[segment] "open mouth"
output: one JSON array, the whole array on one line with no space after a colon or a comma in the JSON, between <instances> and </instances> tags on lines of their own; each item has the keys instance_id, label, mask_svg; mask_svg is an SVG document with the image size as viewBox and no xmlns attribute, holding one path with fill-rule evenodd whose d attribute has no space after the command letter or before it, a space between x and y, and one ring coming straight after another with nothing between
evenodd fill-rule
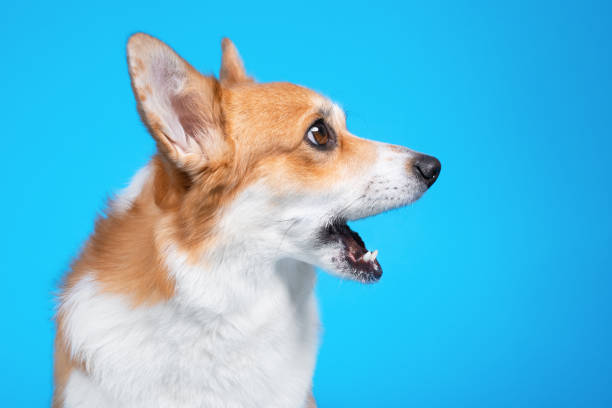
<instances>
[{"instance_id":1,"label":"open mouth","mask_svg":"<svg viewBox=\"0 0 612 408\"><path fill-rule=\"evenodd\" d=\"M368 251L361 237L347 225L346 221L338 220L324 227L321 236L323 242L336 242L341 244L341 252L339 256L331 259L340 270L351 275L356 279L363 282L375 282L379 280L382 274L382 270L380 265L377 260L378 250L372 252Z\"/></svg>"}]
</instances>

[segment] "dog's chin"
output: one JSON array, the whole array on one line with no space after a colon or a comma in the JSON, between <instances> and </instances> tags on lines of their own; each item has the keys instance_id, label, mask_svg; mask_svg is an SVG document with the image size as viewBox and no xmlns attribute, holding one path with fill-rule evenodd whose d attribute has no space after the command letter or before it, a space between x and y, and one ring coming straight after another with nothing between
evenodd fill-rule
<instances>
[{"instance_id":1,"label":"dog's chin","mask_svg":"<svg viewBox=\"0 0 612 408\"><path fill-rule=\"evenodd\" d=\"M337 220L332 223L321 228L318 235L318 246L329 248L332 254L330 259L331 263L326 269L330 272L341 277L358 281L365 283L373 283L378 281L382 275L382 269L377 259L377 251L371 252L366 248L365 244L357 232L353 231L347 224L346 221Z\"/></svg>"}]
</instances>

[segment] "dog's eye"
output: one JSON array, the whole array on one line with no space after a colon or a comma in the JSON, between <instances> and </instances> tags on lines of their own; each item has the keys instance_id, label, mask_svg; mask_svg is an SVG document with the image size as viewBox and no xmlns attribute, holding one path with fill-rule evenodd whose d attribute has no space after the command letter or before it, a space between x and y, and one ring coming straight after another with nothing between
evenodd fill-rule
<instances>
[{"instance_id":1,"label":"dog's eye","mask_svg":"<svg viewBox=\"0 0 612 408\"><path fill-rule=\"evenodd\" d=\"M306 136L308 140L311 144L315 146L324 147L330 143L330 136L328 128L322 120L318 120L311 126L307 132Z\"/></svg>"}]
</instances>

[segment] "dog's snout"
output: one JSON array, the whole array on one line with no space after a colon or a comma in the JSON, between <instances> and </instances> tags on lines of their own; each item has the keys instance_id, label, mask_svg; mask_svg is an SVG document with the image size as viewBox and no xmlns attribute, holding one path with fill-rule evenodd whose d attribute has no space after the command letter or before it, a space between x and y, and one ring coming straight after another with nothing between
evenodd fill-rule
<instances>
[{"instance_id":1,"label":"dog's snout","mask_svg":"<svg viewBox=\"0 0 612 408\"><path fill-rule=\"evenodd\" d=\"M437 179L441 170L441 165L440 161L436 158L432 156L424 155L420 155L413 161L413 170L417 176L421 177L429 188Z\"/></svg>"}]
</instances>

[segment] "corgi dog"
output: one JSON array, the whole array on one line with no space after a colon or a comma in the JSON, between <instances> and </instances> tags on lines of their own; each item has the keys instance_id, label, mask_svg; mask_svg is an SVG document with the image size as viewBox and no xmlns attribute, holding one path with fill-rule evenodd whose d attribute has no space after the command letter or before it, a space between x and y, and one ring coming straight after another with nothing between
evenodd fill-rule
<instances>
[{"instance_id":1,"label":"corgi dog","mask_svg":"<svg viewBox=\"0 0 612 408\"><path fill-rule=\"evenodd\" d=\"M375 251L369 251L347 222L404 206L418 199L437 180L441 166L437 159L406 148L359 138L347 130L343 110L324 96L303 87L287 83L256 83L246 72L233 42L223 39L220 78L201 74L162 41L138 32L127 43L127 58L132 87L142 121L156 142L157 151L96 222L95 229L66 276L59 293L56 320L53 407L140 407L299 408L316 406L311 391L320 327L315 296L315 266L339 277L367 283L378 281L383 273Z\"/></svg>"}]
</instances>

